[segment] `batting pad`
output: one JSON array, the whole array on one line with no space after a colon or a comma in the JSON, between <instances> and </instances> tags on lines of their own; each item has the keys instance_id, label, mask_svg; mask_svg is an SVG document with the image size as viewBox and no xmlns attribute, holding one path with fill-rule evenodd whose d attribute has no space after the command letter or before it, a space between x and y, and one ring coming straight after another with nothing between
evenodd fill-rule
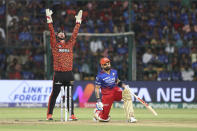
<instances>
[{"instance_id":1,"label":"batting pad","mask_svg":"<svg viewBox=\"0 0 197 131\"><path fill-rule=\"evenodd\" d=\"M124 103L124 110L126 114L126 118L129 119L131 118L129 117L134 117L134 113L132 99L131 94L129 89L124 89L122 93L122 95Z\"/></svg>"}]
</instances>

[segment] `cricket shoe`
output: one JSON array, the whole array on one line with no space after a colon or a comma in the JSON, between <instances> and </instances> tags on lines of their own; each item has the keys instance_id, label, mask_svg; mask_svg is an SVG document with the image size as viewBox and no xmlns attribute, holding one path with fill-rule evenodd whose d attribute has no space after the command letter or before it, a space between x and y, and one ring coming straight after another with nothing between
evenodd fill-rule
<instances>
[{"instance_id":1,"label":"cricket shoe","mask_svg":"<svg viewBox=\"0 0 197 131\"><path fill-rule=\"evenodd\" d=\"M110 116L106 119L102 119L99 115L99 113L102 111L95 109L94 110L94 115L93 120L99 122L97 121L102 122L109 122L110 120Z\"/></svg>"},{"instance_id":2,"label":"cricket shoe","mask_svg":"<svg viewBox=\"0 0 197 131\"><path fill-rule=\"evenodd\" d=\"M138 120L134 117L129 117L131 118L127 121L130 123L136 123L137 121Z\"/></svg>"},{"instance_id":3,"label":"cricket shoe","mask_svg":"<svg viewBox=\"0 0 197 131\"><path fill-rule=\"evenodd\" d=\"M77 121L78 119L76 116L72 115L69 117L69 121Z\"/></svg>"},{"instance_id":4,"label":"cricket shoe","mask_svg":"<svg viewBox=\"0 0 197 131\"><path fill-rule=\"evenodd\" d=\"M52 115L53 114L47 114L47 119L45 120L53 120Z\"/></svg>"},{"instance_id":5,"label":"cricket shoe","mask_svg":"<svg viewBox=\"0 0 197 131\"><path fill-rule=\"evenodd\" d=\"M100 122L109 122L111 118L109 115L107 119L101 119L103 118L98 117L100 118L99 121Z\"/></svg>"},{"instance_id":6,"label":"cricket shoe","mask_svg":"<svg viewBox=\"0 0 197 131\"><path fill-rule=\"evenodd\" d=\"M98 122L99 120L99 115L100 111L96 109L94 109L93 114L94 112L93 119L93 120Z\"/></svg>"}]
</instances>

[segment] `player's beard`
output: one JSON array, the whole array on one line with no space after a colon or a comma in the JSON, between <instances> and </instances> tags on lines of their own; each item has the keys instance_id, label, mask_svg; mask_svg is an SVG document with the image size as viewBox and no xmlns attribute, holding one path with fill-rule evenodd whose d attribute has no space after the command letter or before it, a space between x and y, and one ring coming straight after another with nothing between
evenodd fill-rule
<instances>
[{"instance_id":1,"label":"player's beard","mask_svg":"<svg viewBox=\"0 0 197 131\"><path fill-rule=\"evenodd\" d=\"M109 71L111 68L111 66L106 67L104 69L105 71Z\"/></svg>"},{"instance_id":2,"label":"player's beard","mask_svg":"<svg viewBox=\"0 0 197 131\"><path fill-rule=\"evenodd\" d=\"M58 41L65 40L67 39L65 38L56 37L58 38Z\"/></svg>"}]
</instances>

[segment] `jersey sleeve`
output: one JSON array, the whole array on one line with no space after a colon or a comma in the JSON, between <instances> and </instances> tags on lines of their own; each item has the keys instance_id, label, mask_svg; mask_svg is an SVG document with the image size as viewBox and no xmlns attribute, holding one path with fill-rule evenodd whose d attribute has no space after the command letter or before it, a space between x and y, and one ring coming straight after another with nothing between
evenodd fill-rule
<instances>
[{"instance_id":1,"label":"jersey sleeve","mask_svg":"<svg viewBox=\"0 0 197 131\"><path fill-rule=\"evenodd\" d=\"M99 75L96 76L95 85L97 85L101 86L101 77L100 79Z\"/></svg>"},{"instance_id":2,"label":"jersey sleeve","mask_svg":"<svg viewBox=\"0 0 197 131\"><path fill-rule=\"evenodd\" d=\"M49 26L50 36L50 43L52 48L54 48L56 43L56 38L54 30L52 23L49 23L48 26Z\"/></svg>"},{"instance_id":3,"label":"jersey sleeve","mask_svg":"<svg viewBox=\"0 0 197 131\"><path fill-rule=\"evenodd\" d=\"M74 28L72 34L71 39L70 37L69 44L70 42L72 46L74 46L76 42L77 35L80 27L80 25L81 24L77 23Z\"/></svg>"},{"instance_id":4,"label":"jersey sleeve","mask_svg":"<svg viewBox=\"0 0 197 131\"><path fill-rule=\"evenodd\" d=\"M117 70L114 70L115 74L115 80L116 82L118 78L118 74Z\"/></svg>"}]
</instances>

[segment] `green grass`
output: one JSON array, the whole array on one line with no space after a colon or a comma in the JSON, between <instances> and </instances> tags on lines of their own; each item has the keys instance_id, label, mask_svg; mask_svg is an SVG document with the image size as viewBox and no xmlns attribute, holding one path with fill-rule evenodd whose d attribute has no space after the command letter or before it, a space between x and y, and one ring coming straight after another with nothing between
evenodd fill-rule
<instances>
[{"instance_id":1,"label":"green grass","mask_svg":"<svg viewBox=\"0 0 197 131\"><path fill-rule=\"evenodd\" d=\"M181 131L192 131L197 130L197 109L156 109L159 115L156 117L151 114L148 110L144 109L135 109L135 115L138 120L138 122L134 124L128 123L125 120L125 115L123 109L112 109L110 114L111 116L111 121L107 123L100 123L92 121L93 109L81 108L76 108L75 111L76 116L79 117L79 121L75 122L60 122L60 109L55 107L53 119L55 120L51 122L45 121L46 117L46 108L0 108L0 131L64 131L62 130L71 131L110 131L127 131L131 130L136 131L166 131L176 130Z\"/></svg>"}]
</instances>

